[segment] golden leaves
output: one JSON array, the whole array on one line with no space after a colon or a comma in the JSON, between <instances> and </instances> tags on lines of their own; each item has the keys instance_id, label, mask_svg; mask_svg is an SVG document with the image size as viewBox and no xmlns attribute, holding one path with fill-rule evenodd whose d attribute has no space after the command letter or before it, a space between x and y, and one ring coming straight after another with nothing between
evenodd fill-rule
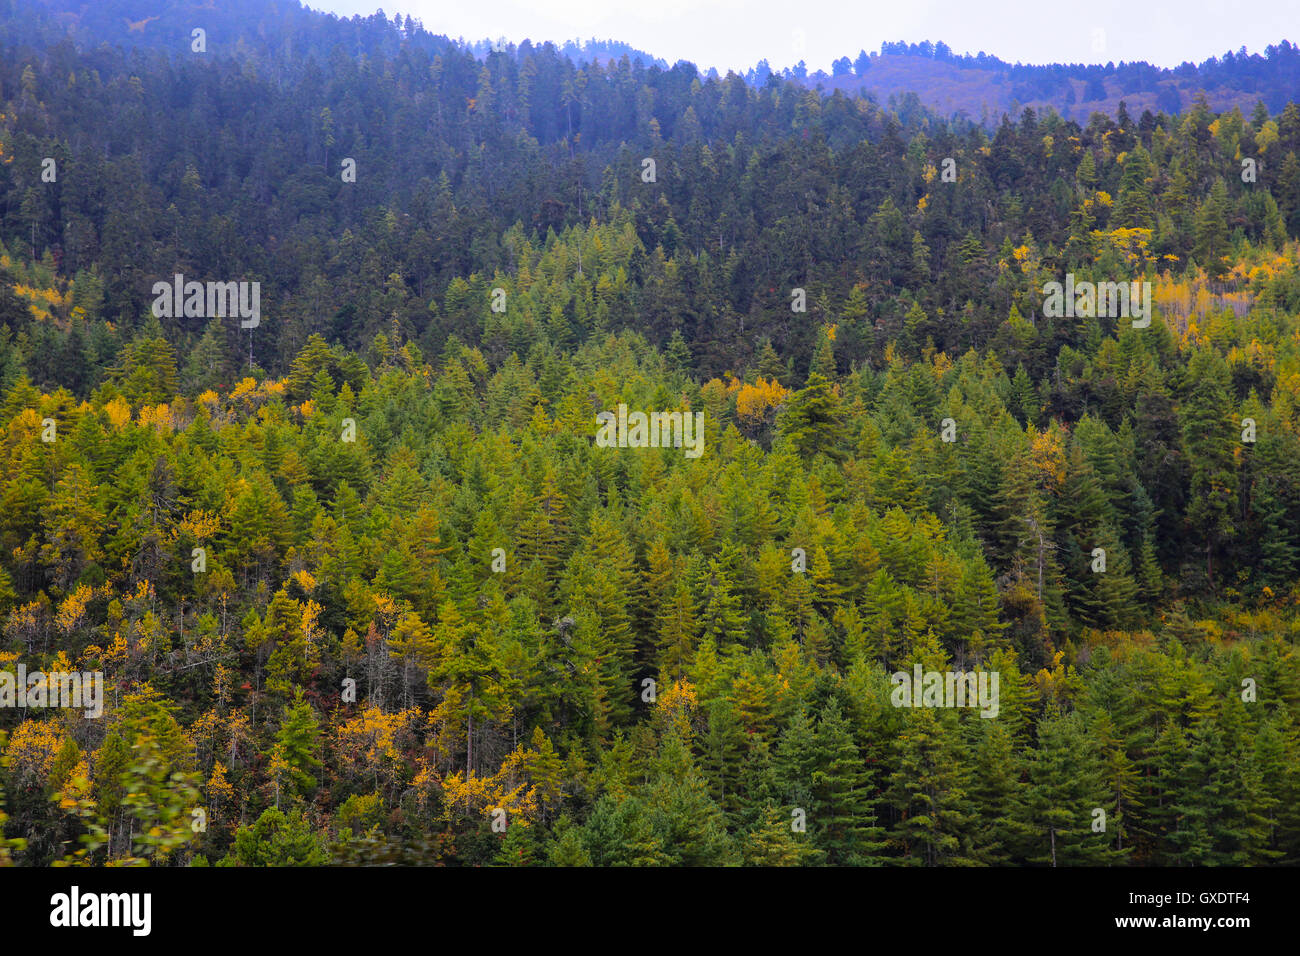
<instances>
[{"instance_id":1,"label":"golden leaves","mask_svg":"<svg viewBox=\"0 0 1300 956\"><path fill-rule=\"evenodd\" d=\"M257 389L257 383L252 377L246 377L237 384L230 396L232 400L239 399L250 395Z\"/></svg>"},{"instance_id":2,"label":"golden leaves","mask_svg":"<svg viewBox=\"0 0 1300 956\"><path fill-rule=\"evenodd\" d=\"M12 610L6 625L6 633L20 633L24 630L34 630L42 624L46 607L46 603L39 598Z\"/></svg>"},{"instance_id":3,"label":"golden leaves","mask_svg":"<svg viewBox=\"0 0 1300 956\"><path fill-rule=\"evenodd\" d=\"M14 416L14 422L18 431L27 433L29 436L35 434L41 427L41 414L33 408L24 408Z\"/></svg>"},{"instance_id":4,"label":"golden leaves","mask_svg":"<svg viewBox=\"0 0 1300 956\"><path fill-rule=\"evenodd\" d=\"M321 605L312 600L308 599L303 608L301 620L301 629L305 640L310 644L320 639L323 635L318 625L319 617L322 611ZM304 574L307 572L299 572Z\"/></svg>"},{"instance_id":5,"label":"golden leaves","mask_svg":"<svg viewBox=\"0 0 1300 956\"><path fill-rule=\"evenodd\" d=\"M63 743L63 736L57 723L53 721L24 720L11 734L4 756L5 763L21 785L45 782L54 761Z\"/></svg>"},{"instance_id":6,"label":"golden leaves","mask_svg":"<svg viewBox=\"0 0 1300 956\"><path fill-rule=\"evenodd\" d=\"M757 424L765 420L769 410L779 408L791 394L790 390L783 387L776 380L768 381L760 376L754 385L744 384L739 387L736 397L737 415L743 424Z\"/></svg>"},{"instance_id":7,"label":"golden leaves","mask_svg":"<svg viewBox=\"0 0 1300 956\"><path fill-rule=\"evenodd\" d=\"M457 771L442 781L448 816L454 808L462 808L468 812L490 812L497 809L505 810L509 823L526 825L539 817L536 787L526 776L529 754L519 745L505 760L493 776L465 775Z\"/></svg>"},{"instance_id":8,"label":"golden leaves","mask_svg":"<svg viewBox=\"0 0 1300 956\"><path fill-rule=\"evenodd\" d=\"M20 282L13 286L14 291L19 297L29 300L29 309L37 320L43 321L51 318L51 309L65 304L65 298L55 289L45 289L29 286Z\"/></svg>"},{"instance_id":9,"label":"golden leaves","mask_svg":"<svg viewBox=\"0 0 1300 956\"><path fill-rule=\"evenodd\" d=\"M1055 492L1063 486L1066 475L1066 454L1064 445L1065 429L1055 422L1047 429L1040 431L1031 422L1026 426L1030 445L1030 462L1037 476L1039 486Z\"/></svg>"},{"instance_id":10,"label":"golden leaves","mask_svg":"<svg viewBox=\"0 0 1300 956\"><path fill-rule=\"evenodd\" d=\"M137 419L140 426L146 428L153 428L158 434L170 434L174 429L176 424L172 414L172 409L166 402L155 406L143 405L140 409Z\"/></svg>"},{"instance_id":11,"label":"golden leaves","mask_svg":"<svg viewBox=\"0 0 1300 956\"><path fill-rule=\"evenodd\" d=\"M215 512L205 511L191 511L178 523L173 531L173 538L184 532L196 540L203 540L212 538L221 528L220 518Z\"/></svg>"},{"instance_id":12,"label":"golden leaves","mask_svg":"<svg viewBox=\"0 0 1300 956\"><path fill-rule=\"evenodd\" d=\"M1056 651L1051 663L1051 671L1046 668L1040 669L1034 678L1034 683L1041 699L1045 702L1053 702L1059 705L1064 705L1072 699L1077 683L1077 675L1074 668L1063 663L1064 651Z\"/></svg>"},{"instance_id":13,"label":"golden leaves","mask_svg":"<svg viewBox=\"0 0 1300 956\"><path fill-rule=\"evenodd\" d=\"M104 411L112 427L117 431L122 431L131 419L131 409L129 403L120 397L115 397L104 406Z\"/></svg>"},{"instance_id":14,"label":"golden leaves","mask_svg":"<svg viewBox=\"0 0 1300 956\"><path fill-rule=\"evenodd\" d=\"M379 592L372 595L378 621L380 627L387 630L392 627L399 613L399 608L396 601L386 592Z\"/></svg>"},{"instance_id":15,"label":"golden leaves","mask_svg":"<svg viewBox=\"0 0 1300 956\"><path fill-rule=\"evenodd\" d=\"M691 718L698 709L698 697L695 685L683 679L674 681L657 696L656 704L657 718L663 721L664 725L674 729L688 741L691 737Z\"/></svg>"},{"instance_id":16,"label":"golden leaves","mask_svg":"<svg viewBox=\"0 0 1300 956\"><path fill-rule=\"evenodd\" d=\"M1151 228L1130 227L1111 230L1093 230L1090 235L1099 242L1107 244L1123 257L1127 265L1138 272L1157 261L1148 252L1153 233Z\"/></svg>"},{"instance_id":17,"label":"golden leaves","mask_svg":"<svg viewBox=\"0 0 1300 956\"><path fill-rule=\"evenodd\" d=\"M83 621L87 605L96 597L96 589L83 584L78 586L74 592L66 597L60 604L55 619L55 624L64 635L70 635ZM106 595L111 593L111 589L106 585L102 592Z\"/></svg>"},{"instance_id":18,"label":"golden leaves","mask_svg":"<svg viewBox=\"0 0 1300 956\"><path fill-rule=\"evenodd\" d=\"M396 780L404 764L403 749L416 744L414 729L423 714L418 707L388 715L376 707L368 707L360 714L350 719L337 729L335 736L337 748L343 769L359 774L367 773Z\"/></svg>"},{"instance_id":19,"label":"golden leaves","mask_svg":"<svg viewBox=\"0 0 1300 956\"><path fill-rule=\"evenodd\" d=\"M93 790L90 778L89 760L83 758L72 769L65 784L57 793L59 807L66 812L75 812L79 808L89 803L92 799Z\"/></svg>"}]
</instances>

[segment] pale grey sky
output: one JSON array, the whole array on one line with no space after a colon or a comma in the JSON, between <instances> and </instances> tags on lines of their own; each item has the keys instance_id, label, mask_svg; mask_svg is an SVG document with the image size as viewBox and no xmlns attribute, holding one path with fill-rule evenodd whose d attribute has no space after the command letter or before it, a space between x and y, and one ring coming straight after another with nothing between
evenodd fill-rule
<instances>
[{"instance_id":1,"label":"pale grey sky","mask_svg":"<svg viewBox=\"0 0 1300 956\"><path fill-rule=\"evenodd\" d=\"M440 0L304 0L309 6L349 16L376 12L411 14L433 32L473 40L503 36L512 42L598 38L621 40L671 62L686 58L701 68L744 71L764 57L777 70L805 59L810 70L829 69L832 59L878 49L882 41L944 41L958 53L983 51L1014 63L1146 61L1162 66L1199 61L1245 46L1253 53L1283 39L1300 43L1300 0L1088 0L1079 3L1056 0L920 0L700 0L470 0L461 4Z\"/></svg>"}]
</instances>

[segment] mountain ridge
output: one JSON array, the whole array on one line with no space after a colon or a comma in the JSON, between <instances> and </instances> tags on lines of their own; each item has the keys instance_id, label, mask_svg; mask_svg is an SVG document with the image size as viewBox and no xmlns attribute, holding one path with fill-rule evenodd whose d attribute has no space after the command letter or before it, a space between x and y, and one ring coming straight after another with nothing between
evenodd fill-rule
<instances>
[{"instance_id":1,"label":"mountain ridge","mask_svg":"<svg viewBox=\"0 0 1300 956\"><path fill-rule=\"evenodd\" d=\"M956 54L946 42L883 42L879 51L836 59L830 72L808 72L803 62L776 72L763 59L747 70L729 70L759 88L773 75L828 94L862 95L877 102L896 101L906 109L910 96L939 115L971 118L991 128L1003 114L1018 115L1026 106L1040 112L1051 109L1068 119L1085 122L1094 111L1113 116L1122 100L1132 113L1182 113L1202 95L1210 109L1250 111L1258 101L1278 113L1300 85L1300 49L1285 39L1253 55L1241 50L1172 68L1157 67L1143 61L1100 64L1007 62L987 53ZM70 0L6 0L0 6L0 37L37 35L54 43L62 35L85 47L104 45L190 54L191 30L202 27L206 48L216 53L226 45L232 53L277 64L296 57L326 62L340 50L350 56L392 56L405 43L437 56L454 47L470 50L480 61L497 49L497 41L456 39L429 31L418 19L402 14L345 17L311 8L293 0L231 0L216 8L211 2L160 4L146 0L107 0L95 4ZM667 71L686 64L702 78L724 75L682 59L672 64L621 40L524 41L499 48L515 54L550 45L576 65L598 62L608 66L626 55L632 63Z\"/></svg>"}]
</instances>

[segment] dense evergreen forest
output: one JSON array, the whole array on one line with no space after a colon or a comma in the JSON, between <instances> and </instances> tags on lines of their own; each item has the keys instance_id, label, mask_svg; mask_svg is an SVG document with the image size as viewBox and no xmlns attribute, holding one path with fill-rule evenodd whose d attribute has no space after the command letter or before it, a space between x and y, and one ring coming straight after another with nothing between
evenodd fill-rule
<instances>
[{"instance_id":1,"label":"dense evergreen forest","mask_svg":"<svg viewBox=\"0 0 1300 956\"><path fill-rule=\"evenodd\" d=\"M1300 107L1213 111L1203 97L1179 113L1094 113L1086 125L1028 109L988 127L769 76L762 85L626 56L587 59L549 44L494 49L413 39L415 26L374 17L346 28L383 38L359 53L334 19L283 15L298 43L177 33L173 49L124 48L6 19L0 46L0 671L103 672L104 713L0 706L0 864L268 865L383 862L456 865L1251 865L1300 863ZM704 452L600 445L595 416L619 408L704 413ZM916 669L997 673L998 712L898 704L891 675ZM1140 281L1153 290L1151 322L1044 309L1045 284ZM260 283L260 321L159 309L156 284L184 280Z\"/></svg>"},{"instance_id":2,"label":"dense evergreen forest","mask_svg":"<svg viewBox=\"0 0 1300 956\"><path fill-rule=\"evenodd\" d=\"M1066 117L1086 122L1094 111L1112 112L1117 99L1124 99L1131 108L1181 113L1202 94L1215 109L1230 110L1235 106L1248 111L1259 101L1275 112L1282 110L1300 85L1300 50L1286 40L1251 54L1244 47L1196 64L1187 61L1172 70L1141 62L1078 64L1013 64L986 54L956 56L946 43L883 43L879 53L862 51L853 60L846 55L833 62L831 76L797 67L787 71L805 83L849 93L861 90L881 100L914 97L945 114L962 110L974 117L998 116L1003 112L1017 113L1025 106L1041 109L1050 106ZM1095 47L1106 48L1106 31L1094 29L1092 39ZM761 82L765 63L746 77Z\"/></svg>"}]
</instances>

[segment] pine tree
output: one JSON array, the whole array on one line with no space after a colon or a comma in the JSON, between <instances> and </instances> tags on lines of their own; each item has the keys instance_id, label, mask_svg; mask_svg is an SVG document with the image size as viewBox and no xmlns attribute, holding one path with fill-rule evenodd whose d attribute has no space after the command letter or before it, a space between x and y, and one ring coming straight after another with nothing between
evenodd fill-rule
<instances>
[{"instance_id":1,"label":"pine tree","mask_svg":"<svg viewBox=\"0 0 1300 956\"><path fill-rule=\"evenodd\" d=\"M295 687L293 701L284 708L281 725L276 737L278 751L290 768L294 788L300 795L307 796L317 786L317 780L310 772L323 766L319 756L319 725L311 706L303 697L302 687Z\"/></svg>"},{"instance_id":2,"label":"pine tree","mask_svg":"<svg viewBox=\"0 0 1300 956\"><path fill-rule=\"evenodd\" d=\"M275 867L298 866L321 866L327 862L327 856L319 838L301 813L286 814L273 808L263 812L256 822L237 831L229 854L218 866L258 866Z\"/></svg>"},{"instance_id":3,"label":"pine tree","mask_svg":"<svg viewBox=\"0 0 1300 956\"><path fill-rule=\"evenodd\" d=\"M669 369L680 374L689 376L693 368L693 361L690 347L682 336L680 330L674 330L665 352L665 361Z\"/></svg>"},{"instance_id":4,"label":"pine tree","mask_svg":"<svg viewBox=\"0 0 1300 956\"><path fill-rule=\"evenodd\" d=\"M1118 198L1111 220L1112 227L1137 228L1151 228L1154 223L1154 210L1150 184L1152 173L1149 154L1139 145L1129 153L1123 167Z\"/></svg>"},{"instance_id":5,"label":"pine tree","mask_svg":"<svg viewBox=\"0 0 1300 956\"><path fill-rule=\"evenodd\" d=\"M638 601L638 582L633 570L632 552L622 531L608 516L600 515L593 518L585 547L573 557L561 590L571 604L588 609L598 620L609 654L603 657L600 667L608 674L607 681L610 688L631 687L635 648L629 607ZM627 695L616 695L612 701L614 718L621 723L631 713Z\"/></svg>"},{"instance_id":6,"label":"pine tree","mask_svg":"<svg viewBox=\"0 0 1300 956\"><path fill-rule=\"evenodd\" d=\"M840 400L825 377L814 372L809 375L807 386L791 396L778 421L779 431L794 447L799 454L807 456L820 452L837 461L842 459L842 421Z\"/></svg>"},{"instance_id":7,"label":"pine tree","mask_svg":"<svg viewBox=\"0 0 1300 956\"><path fill-rule=\"evenodd\" d=\"M148 322L134 342L124 349L119 366L111 377L119 384L123 393L132 404L159 404L171 401L177 393L177 371L175 351L168 342L157 319L150 315Z\"/></svg>"},{"instance_id":8,"label":"pine tree","mask_svg":"<svg viewBox=\"0 0 1300 956\"><path fill-rule=\"evenodd\" d=\"M1229 233L1227 220L1228 202L1226 186L1223 180L1219 179L1214 184L1209 195L1201 205L1196 214L1194 252L1196 261L1215 279L1227 271L1228 264L1227 259Z\"/></svg>"},{"instance_id":9,"label":"pine tree","mask_svg":"<svg viewBox=\"0 0 1300 956\"><path fill-rule=\"evenodd\" d=\"M1192 356L1188 365L1190 390L1183 407L1183 442L1191 472L1191 484L1187 507L1187 517L1197 538L1197 544L1205 557L1207 580L1214 587L1214 560L1232 534L1233 528L1232 518L1237 488L1233 444L1236 430L1228 395L1228 372L1225 364L1215 349L1201 349Z\"/></svg>"},{"instance_id":10,"label":"pine tree","mask_svg":"<svg viewBox=\"0 0 1300 956\"><path fill-rule=\"evenodd\" d=\"M746 836L742 851L744 865L749 866L787 867L819 865L825 855L812 844L810 833L795 831L792 816L769 802L762 807L760 822Z\"/></svg>"},{"instance_id":11,"label":"pine tree","mask_svg":"<svg viewBox=\"0 0 1300 956\"><path fill-rule=\"evenodd\" d=\"M955 728L949 720L940 720L933 709L910 709L897 742L897 768L889 777L886 799L894 809L896 821L889 831L891 842L898 845L904 865L964 865L970 863L970 807L967 794L969 761L962 752Z\"/></svg>"},{"instance_id":12,"label":"pine tree","mask_svg":"<svg viewBox=\"0 0 1300 956\"><path fill-rule=\"evenodd\" d=\"M755 370L757 376L770 382L779 382L784 374L785 368L772 344L770 339L765 339L759 354L757 365Z\"/></svg>"},{"instance_id":13,"label":"pine tree","mask_svg":"<svg viewBox=\"0 0 1300 956\"><path fill-rule=\"evenodd\" d=\"M1024 829L1016 824L1015 812L1023 794L1021 779L1023 770L1019 755L1015 752L1013 739L1005 723L997 719L980 720L974 728L975 740L972 750L973 763L980 771L972 776L970 793L973 805L971 849L973 859L988 865L1005 865L1016 859L1024 838Z\"/></svg>"},{"instance_id":14,"label":"pine tree","mask_svg":"<svg viewBox=\"0 0 1300 956\"><path fill-rule=\"evenodd\" d=\"M813 805L813 783L815 735L812 721L806 709L800 709L795 712L779 735L773 760L774 777L781 798L793 807L808 809Z\"/></svg>"},{"instance_id":15,"label":"pine tree","mask_svg":"<svg viewBox=\"0 0 1300 956\"><path fill-rule=\"evenodd\" d=\"M1012 391L1008 404L1010 409L1022 423L1038 424L1040 420L1041 408L1037 390L1023 363L1018 363L1012 382Z\"/></svg>"},{"instance_id":16,"label":"pine tree","mask_svg":"<svg viewBox=\"0 0 1300 956\"><path fill-rule=\"evenodd\" d=\"M217 389L230 386L234 373L228 362L224 328L220 319L213 319L209 323L186 361L184 379L186 389L193 395L209 389Z\"/></svg>"},{"instance_id":17,"label":"pine tree","mask_svg":"<svg viewBox=\"0 0 1300 956\"><path fill-rule=\"evenodd\" d=\"M829 381L835 381L837 377L837 371L832 338L828 330L823 330L818 337L817 344L814 349L810 367L810 382L812 374L816 374Z\"/></svg>"},{"instance_id":18,"label":"pine tree","mask_svg":"<svg viewBox=\"0 0 1300 956\"><path fill-rule=\"evenodd\" d=\"M725 813L729 823L735 823L743 808L738 782L741 752L744 745L744 733L734 706L727 698L721 698L710 702L708 709L708 727L701 740L702 766L709 783L709 791L713 800Z\"/></svg>"},{"instance_id":19,"label":"pine tree","mask_svg":"<svg viewBox=\"0 0 1300 956\"><path fill-rule=\"evenodd\" d=\"M700 631L703 636L715 640L720 648L744 640L746 633L746 620L740 599L736 592L730 575L716 559L710 559L697 592L701 595L698 619Z\"/></svg>"},{"instance_id":20,"label":"pine tree","mask_svg":"<svg viewBox=\"0 0 1300 956\"><path fill-rule=\"evenodd\" d=\"M1108 833L1092 831L1096 809L1105 809L1108 804L1102 779L1102 767L1095 737L1088 732L1078 714L1046 716L1038 725L1038 746L1028 767L1028 784L1017 810L1017 820L1026 831L1032 834L1027 850L1027 861L1051 866L1080 865L1102 865L1117 862L1121 853L1111 848Z\"/></svg>"},{"instance_id":21,"label":"pine tree","mask_svg":"<svg viewBox=\"0 0 1300 956\"><path fill-rule=\"evenodd\" d=\"M583 828L583 846L593 866L667 866L677 862L670 855L659 830L652 821L651 813L644 800L633 795L620 800L607 795L597 800Z\"/></svg>"},{"instance_id":22,"label":"pine tree","mask_svg":"<svg viewBox=\"0 0 1300 956\"><path fill-rule=\"evenodd\" d=\"M1129 758L1124 741L1108 715L1102 715L1097 720L1092 731L1093 736L1101 742L1102 778L1109 802L1106 806L1108 833L1114 832L1114 847L1118 852L1126 848L1125 837L1130 818L1137 818L1141 811L1143 803L1140 793L1140 775L1133 761Z\"/></svg>"},{"instance_id":23,"label":"pine tree","mask_svg":"<svg viewBox=\"0 0 1300 956\"><path fill-rule=\"evenodd\" d=\"M678 679L686 672L690 665L699 629L693 596L689 585L684 580L678 582L672 592L668 603L660 612L657 636L661 674L665 681Z\"/></svg>"},{"instance_id":24,"label":"pine tree","mask_svg":"<svg viewBox=\"0 0 1300 956\"><path fill-rule=\"evenodd\" d=\"M547 858L550 866L569 867L591 867L592 858L583 845L581 828L573 824L569 817L563 816L556 824L554 838L547 851Z\"/></svg>"},{"instance_id":25,"label":"pine tree","mask_svg":"<svg viewBox=\"0 0 1300 956\"><path fill-rule=\"evenodd\" d=\"M528 867L534 865L537 851L534 827L521 823L507 826L505 833L501 836L499 848L493 862L496 866Z\"/></svg>"},{"instance_id":26,"label":"pine tree","mask_svg":"<svg viewBox=\"0 0 1300 956\"><path fill-rule=\"evenodd\" d=\"M714 866L727 865L736 860L736 848L726 828L723 813L709 795L706 782L697 770L687 742L676 731L668 731L661 740L655 764L655 774L646 790L646 799L655 828L673 866Z\"/></svg>"},{"instance_id":27,"label":"pine tree","mask_svg":"<svg viewBox=\"0 0 1300 956\"><path fill-rule=\"evenodd\" d=\"M878 851L885 845L879 838L884 831L876 825L871 779L838 702L832 697L820 711L814 738L814 767L811 778L814 801L810 816L815 825L818 845L826 850L828 861L834 864L862 865L879 862Z\"/></svg>"},{"instance_id":28,"label":"pine tree","mask_svg":"<svg viewBox=\"0 0 1300 956\"><path fill-rule=\"evenodd\" d=\"M332 395L338 383L332 375L335 364L332 352L328 344L321 335L313 333L308 338L307 343L294 359L291 365L286 386L286 396L292 401L300 402L311 397L314 391L319 387L317 380L323 371L329 378L328 390Z\"/></svg>"}]
</instances>

